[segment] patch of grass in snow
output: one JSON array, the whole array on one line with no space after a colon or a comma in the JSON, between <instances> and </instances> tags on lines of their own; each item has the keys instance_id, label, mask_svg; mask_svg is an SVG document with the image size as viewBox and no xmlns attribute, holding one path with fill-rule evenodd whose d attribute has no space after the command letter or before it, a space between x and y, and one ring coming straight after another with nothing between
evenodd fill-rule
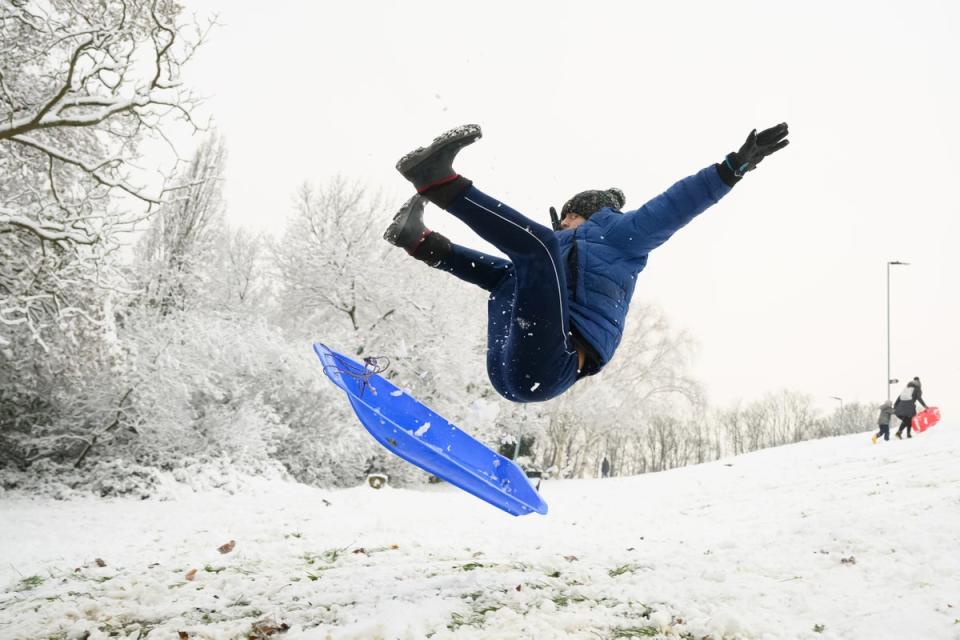
<instances>
[{"instance_id":1,"label":"patch of grass in snow","mask_svg":"<svg viewBox=\"0 0 960 640\"><path fill-rule=\"evenodd\" d=\"M609 637L614 639L621 638L648 637L654 637L659 635L660 631L655 627L649 625L638 627L615 627L610 629L611 636Z\"/></svg>"},{"instance_id":2,"label":"patch of grass in snow","mask_svg":"<svg viewBox=\"0 0 960 640\"><path fill-rule=\"evenodd\" d=\"M254 607L236 616L239 618L256 618L263 615L263 611L258 608ZM247 607L251 607L252 602L242 599L237 600L228 604L228 608L235 608L242 609Z\"/></svg>"},{"instance_id":3,"label":"patch of grass in snow","mask_svg":"<svg viewBox=\"0 0 960 640\"><path fill-rule=\"evenodd\" d=\"M455 631L463 626L472 626L472 616L465 616L455 612L451 616L451 620L447 625L447 629L451 631Z\"/></svg>"},{"instance_id":4,"label":"patch of grass in snow","mask_svg":"<svg viewBox=\"0 0 960 640\"><path fill-rule=\"evenodd\" d=\"M97 630L103 634L110 637L122 637L131 640L144 640L150 637L150 635L159 625L163 624L163 620L138 620L134 619L120 624L114 624L107 622L102 623L97 626ZM48 640L53 640L53 638L48 638Z\"/></svg>"},{"instance_id":5,"label":"patch of grass in snow","mask_svg":"<svg viewBox=\"0 0 960 640\"><path fill-rule=\"evenodd\" d=\"M333 548L335 549L329 549L324 551L320 556L321 559L326 562L332 564L336 562L345 549Z\"/></svg>"},{"instance_id":6,"label":"patch of grass in snow","mask_svg":"<svg viewBox=\"0 0 960 640\"><path fill-rule=\"evenodd\" d=\"M110 637L117 637L121 636L133 638L139 640L146 638L156 625L144 623L136 621L118 626L108 623L98 625L97 630ZM137 636L131 636L135 631Z\"/></svg>"},{"instance_id":7,"label":"patch of grass in snow","mask_svg":"<svg viewBox=\"0 0 960 640\"><path fill-rule=\"evenodd\" d=\"M826 629L825 625L821 624L815 624L813 627L813 631L816 633L823 633Z\"/></svg>"},{"instance_id":8,"label":"patch of grass in snow","mask_svg":"<svg viewBox=\"0 0 960 640\"><path fill-rule=\"evenodd\" d=\"M562 594L553 597L552 600L557 607L560 608L568 606L571 602L578 603L586 601L587 597L580 595L566 595Z\"/></svg>"},{"instance_id":9,"label":"patch of grass in snow","mask_svg":"<svg viewBox=\"0 0 960 640\"><path fill-rule=\"evenodd\" d=\"M632 573L643 567L639 565L631 564L626 564L608 571L608 575L611 577L616 577L628 573Z\"/></svg>"},{"instance_id":10,"label":"patch of grass in snow","mask_svg":"<svg viewBox=\"0 0 960 640\"><path fill-rule=\"evenodd\" d=\"M470 608L467 614L453 613L450 620L446 625L448 630L453 631L465 626L482 628L485 621L485 616L489 613L497 611L510 605L495 599L494 594L486 591L472 591L460 595ZM518 611L522 616L524 612Z\"/></svg>"},{"instance_id":11,"label":"patch of grass in snow","mask_svg":"<svg viewBox=\"0 0 960 640\"><path fill-rule=\"evenodd\" d=\"M226 570L226 567L214 567L208 564L203 567L205 572L218 574L219 573Z\"/></svg>"},{"instance_id":12,"label":"patch of grass in snow","mask_svg":"<svg viewBox=\"0 0 960 640\"><path fill-rule=\"evenodd\" d=\"M363 554L369 556L373 554L387 551L398 550L400 545L394 544L378 547L366 548L361 547L353 551L353 553L358 554L362 553Z\"/></svg>"},{"instance_id":13,"label":"patch of grass in snow","mask_svg":"<svg viewBox=\"0 0 960 640\"><path fill-rule=\"evenodd\" d=\"M50 576L63 578L63 581L92 582L100 584L107 582L114 579L117 575L92 575L84 571L79 570L69 571L71 572L57 572L60 574L55 576L53 571L50 572Z\"/></svg>"},{"instance_id":14,"label":"patch of grass in snow","mask_svg":"<svg viewBox=\"0 0 960 640\"><path fill-rule=\"evenodd\" d=\"M464 564L457 568L463 571L471 571L477 569L486 568L487 565L480 563L472 562Z\"/></svg>"},{"instance_id":15,"label":"patch of grass in snow","mask_svg":"<svg viewBox=\"0 0 960 640\"><path fill-rule=\"evenodd\" d=\"M454 612L451 616L451 620L447 625L448 630L455 631L463 626L469 626L482 627L484 618L487 613L499 610L503 606L497 605L495 606L488 606L472 611L465 616Z\"/></svg>"},{"instance_id":16,"label":"patch of grass in snow","mask_svg":"<svg viewBox=\"0 0 960 640\"><path fill-rule=\"evenodd\" d=\"M135 640L142 640L146 638L153 630L155 626L147 625L143 625L137 630L138 634Z\"/></svg>"},{"instance_id":17,"label":"patch of grass in snow","mask_svg":"<svg viewBox=\"0 0 960 640\"><path fill-rule=\"evenodd\" d=\"M319 554L306 552L302 556L307 565L311 566L310 570L306 572L306 576L311 582L319 580L321 572L333 569L333 565L346 549L329 549ZM302 579L299 577L295 577L290 579L296 583ZM327 564L318 564L318 562Z\"/></svg>"},{"instance_id":18,"label":"patch of grass in snow","mask_svg":"<svg viewBox=\"0 0 960 640\"><path fill-rule=\"evenodd\" d=\"M38 575L34 575L23 579L19 582L15 590L19 592L33 589L39 586L44 582L44 578Z\"/></svg>"},{"instance_id":19,"label":"patch of grass in snow","mask_svg":"<svg viewBox=\"0 0 960 640\"><path fill-rule=\"evenodd\" d=\"M639 625L637 626L620 626L612 627L609 632L611 639L643 637L677 637L681 640L698 640L690 631L680 631L671 625L662 630L653 625ZM642 605L645 610L642 617L648 617L654 610L646 605ZM683 622L680 620L674 620L674 624Z\"/></svg>"},{"instance_id":20,"label":"patch of grass in snow","mask_svg":"<svg viewBox=\"0 0 960 640\"><path fill-rule=\"evenodd\" d=\"M312 565L319 561L331 564L336 562L345 549L337 548L332 548L319 553L305 552L302 557L308 565Z\"/></svg>"}]
</instances>

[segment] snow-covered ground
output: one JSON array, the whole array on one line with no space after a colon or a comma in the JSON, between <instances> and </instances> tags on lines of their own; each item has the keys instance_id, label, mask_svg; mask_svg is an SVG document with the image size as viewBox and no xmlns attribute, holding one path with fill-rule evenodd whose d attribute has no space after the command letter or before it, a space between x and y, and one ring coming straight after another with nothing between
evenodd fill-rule
<instances>
[{"instance_id":1,"label":"snow-covered ground","mask_svg":"<svg viewBox=\"0 0 960 640\"><path fill-rule=\"evenodd\" d=\"M417 490L356 488L329 492L277 481L254 483L240 496L211 491L160 501L82 499L64 502L7 496L0 499L0 638L427 638L617 638L640 637L923 639L960 638L960 432L940 425L913 439L872 445L867 434L803 443L664 473L618 479L544 482L542 489L551 513L514 518L446 485ZM236 547L223 555L217 548L233 539Z\"/></svg>"}]
</instances>

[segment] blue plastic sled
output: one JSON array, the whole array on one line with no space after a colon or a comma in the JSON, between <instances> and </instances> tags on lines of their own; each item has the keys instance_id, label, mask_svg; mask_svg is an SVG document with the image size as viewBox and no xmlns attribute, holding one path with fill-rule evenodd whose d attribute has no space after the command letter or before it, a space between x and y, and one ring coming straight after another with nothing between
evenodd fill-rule
<instances>
[{"instance_id":1,"label":"blue plastic sled","mask_svg":"<svg viewBox=\"0 0 960 640\"><path fill-rule=\"evenodd\" d=\"M493 451L412 397L372 371L370 367L352 360L317 342L313 347L328 377L345 392L358 418L375 439L392 453L434 475L513 515L524 515L533 512L546 514L548 507L532 485L521 468L512 461Z\"/></svg>"}]
</instances>

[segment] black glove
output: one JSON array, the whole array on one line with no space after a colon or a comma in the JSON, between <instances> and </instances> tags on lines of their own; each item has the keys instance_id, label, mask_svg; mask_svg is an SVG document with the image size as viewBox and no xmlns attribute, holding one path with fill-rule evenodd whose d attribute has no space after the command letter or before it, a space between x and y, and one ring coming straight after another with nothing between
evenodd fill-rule
<instances>
[{"instance_id":1,"label":"black glove","mask_svg":"<svg viewBox=\"0 0 960 640\"><path fill-rule=\"evenodd\" d=\"M718 165L718 170L722 178L729 186L733 186L747 171L751 171L766 157L788 145L789 141L784 138L788 135L788 126L785 122L758 133L755 128L749 135L746 141L738 151L728 154L723 162Z\"/></svg>"},{"instance_id":2,"label":"black glove","mask_svg":"<svg viewBox=\"0 0 960 640\"><path fill-rule=\"evenodd\" d=\"M555 208L551 206L549 209L552 227L554 231L558 231L562 230L560 222L560 218Z\"/></svg>"}]
</instances>

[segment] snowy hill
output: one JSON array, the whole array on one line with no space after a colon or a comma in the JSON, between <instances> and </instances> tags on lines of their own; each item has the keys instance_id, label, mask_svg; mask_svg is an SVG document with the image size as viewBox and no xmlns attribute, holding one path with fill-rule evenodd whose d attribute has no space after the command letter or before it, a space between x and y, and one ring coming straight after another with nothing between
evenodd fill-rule
<instances>
[{"instance_id":1,"label":"snowy hill","mask_svg":"<svg viewBox=\"0 0 960 640\"><path fill-rule=\"evenodd\" d=\"M943 425L908 440L871 445L868 434L801 443L698 466L632 478L544 482L541 489L550 506L550 515L514 518L448 486L409 490L359 488L329 492L276 481L257 483L242 495L207 492L166 501L96 500L55 501L5 496L0 502L0 638L177 638L180 630L192 638L631 638L960 638L960 432ZM216 548L232 539L236 548L224 555Z\"/></svg>"}]
</instances>

